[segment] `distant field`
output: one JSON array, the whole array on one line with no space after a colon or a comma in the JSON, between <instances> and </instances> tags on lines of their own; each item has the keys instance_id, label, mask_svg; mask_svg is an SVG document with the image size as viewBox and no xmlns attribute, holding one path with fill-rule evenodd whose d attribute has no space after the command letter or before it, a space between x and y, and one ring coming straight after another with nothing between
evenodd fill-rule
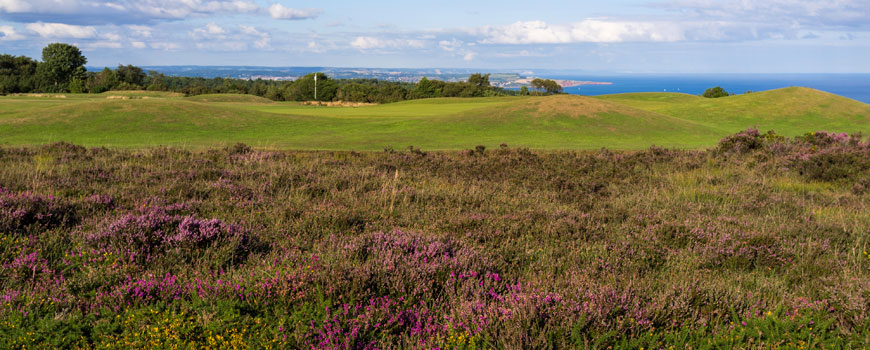
<instances>
[{"instance_id":1,"label":"distant field","mask_svg":"<svg viewBox=\"0 0 870 350\"><path fill-rule=\"evenodd\" d=\"M175 94L147 92L110 92L98 95L66 95L62 98L24 96L0 97L0 145L27 145L66 141L82 145L133 148L165 145L192 148L204 148L241 142L262 148L380 150L386 147L404 148L410 145L431 150L467 149L479 145L496 148L500 143L537 149L587 149L591 148L640 149L653 145L684 148L702 148L714 145L721 137L752 126L774 130L785 135L797 135L809 131L870 132L870 105L811 89L790 88L712 100L689 95L661 93L609 95L594 98L577 96L477 98L469 99L431 99L362 107L316 107L287 102L276 103L253 95L205 95L185 98Z\"/></svg>"}]
</instances>

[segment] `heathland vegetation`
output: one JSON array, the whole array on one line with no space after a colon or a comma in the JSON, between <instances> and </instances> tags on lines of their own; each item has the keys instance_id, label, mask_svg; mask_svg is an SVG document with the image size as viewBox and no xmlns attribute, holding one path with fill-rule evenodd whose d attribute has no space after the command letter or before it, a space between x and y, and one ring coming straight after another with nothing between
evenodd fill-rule
<instances>
[{"instance_id":1,"label":"heathland vegetation","mask_svg":"<svg viewBox=\"0 0 870 350\"><path fill-rule=\"evenodd\" d=\"M870 239L870 143L858 136L819 132L788 138L751 129L723 139L718 146L702 152L654 148L638 151L532 151L504 146L461 152L394 151L362 152L257 151L243 145L195 152L173 148L126 150L83 147L65 143L0 150L0 348L137 348L484 349L643 348L860 349L870 342Z\"/></svg>"}]
</instances>

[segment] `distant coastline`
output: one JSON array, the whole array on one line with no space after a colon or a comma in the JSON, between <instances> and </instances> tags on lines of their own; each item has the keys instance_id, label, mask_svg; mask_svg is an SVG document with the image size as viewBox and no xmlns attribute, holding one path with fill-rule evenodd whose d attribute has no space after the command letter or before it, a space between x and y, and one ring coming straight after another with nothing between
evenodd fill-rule
<instances>
[{"instance_id":1,"label":"distant coastline","mask_svg":"<svg viewBox=\"0 0 870 350\"><path fill-rule=\"evenodd\" d=\"M554 79L558 84L564 88L570 87L574 87L586 85L611 85L614 83L603 81L584 81L576 80ZM523 86L529 86L534 78L530 77L527 77L514 80L505 85L505 87L510 88L517 88Z\"/></svg>"}]
</instances>

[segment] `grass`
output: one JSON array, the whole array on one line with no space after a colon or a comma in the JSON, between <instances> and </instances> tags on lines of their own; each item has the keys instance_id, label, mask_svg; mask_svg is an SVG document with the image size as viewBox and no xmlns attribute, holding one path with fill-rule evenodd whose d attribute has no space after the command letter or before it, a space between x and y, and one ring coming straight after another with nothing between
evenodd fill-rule
<instances>
[{"instance_id":1,"label":"grass","mask_svg":"<svg viewBox=\"0 0 870 350\"><path fill-rule=\"evenodd\" d=\"M796 139L778 139L747 131L729 138L722 148L699 151L650 148L640 151L531 151L513 147L464 152L255 151L243 145L196 151L178 148L112 149L56 144L33 147L0 147L0 348L279 348L603 349L674 348L711 349L862 349L870 340L870 242L866 233L870 226L870 142L824 133ZM560 106L533 105L539 112Z\"/></svg>"},{"instance_id":2,"label":"grass","mask_svg":"<svg viewBox=\"0 0 870 350\"><path fill-rule=\"evenodd\" d=\"M870 106L861 102L809 88L793 87L789 88L711 99L691 95L672 93L649 93L608 95L599 98L618 103L699 123L727 134L739 129L754 126L763 130L775 130L782 135L795 136L810 130L821 130L833 132L870 132Z\"/></svg>"},{"instance_id":3,"label":"grass","mask_svg":"<svg viewBox=\"0 0 870 350\"><path fill-rule=\"evenodd\" d=\"M34 97L0 97L0 145L29 145L66 141L84 145L129 148L151 147L160 145L202 149L242 142L259 148L278 149L363 150L401 149L411 145L429 150L467 149L482 145L493 148L501 144L538 149L641 149L653 144L666 147L701 148L713 146L721 137L754 125L791 137L810 130L851 131L870 132L870 107L865 104L810 89L790 88L713 100L679 94L629 94L598 97L567 96L416 100L384 105L355 107L320 107L289 103L274 103L258 97L238 95L208 95L185 98L172 94L145 92L113 92L97 95L68 95L64 98ZM131 98L122 100L112 96Z\"/></svg>"}]
</instances>

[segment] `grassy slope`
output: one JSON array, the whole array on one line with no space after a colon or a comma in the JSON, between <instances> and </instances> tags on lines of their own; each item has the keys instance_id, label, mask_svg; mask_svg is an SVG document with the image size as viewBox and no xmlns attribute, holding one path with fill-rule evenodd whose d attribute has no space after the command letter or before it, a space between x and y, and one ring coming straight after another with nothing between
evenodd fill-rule
<instances>
[{"instance_id":1,"label":"grassy slope","mask_svg":"<svg viewBox=\"0 0 870 350\"><path fill-rule=\"evenodd\" d=\"M754 125L763 130L773 129L783 135L796 135L811 131L823 130L835 132L870 132L870 105L836 95L808 88L792 87L788 88L715 99L708 99L691 95L672 93L653 93L623 94L600 96L600 99L697 122L719 130L725 135Z\"/></svg>"},{"instance_id":2,"label":"grassy slope","mask_svg":"<svg viewBox=\"0 0 870 350\"><path fill-rule=\"evenodd\" d=\"M402 147L413 145L427 149L462 149L481 144L493 147L503 142L516 146L539 148L594 148L605 146L616 148L641 148L653 143L670 146L695 147L710 139L711 134L703 125L587 97L573 96L557 96L536 98L432 99L358 108L302 106L294 103L241 103L199 102L195 99L163 99L111 100L103 98L33 99L25 100L10 98L0 99L6 113L0 114L0 137L6 144L32 144L62 140L88 145L131 147L158 145L175 145L202 147L241 142L261 147L282 147L320 149L364 149L377 150L387 146Z\"/></svg>"},{"instance_id":3,"label":"grassy slope","mask_svg":"<svg viewBox=\"0 0 870 350\"><path fill-rule=\"evenodd\" d=\"M653 93L612 95L595 98L576 96L481 98L473 99L429 99L374 106L352 107L318 107L289 103L274 103L257 97L241 95L208 95L189 98L139 92L114 92L98 95L69 95L65 98L26 97L0 97L0 144L36 144L62 140L92 146L131 147L170 145L198 148L244 142L258 147L377 150L390 146L401 148L412 145L426 149L468 149L480 144L492 147L502 144L543 149L612 148L635 149L652 145L692 148L712 146L723 136L753 125L791 136L815 130L870 132L870 105L806 88L789 88L718 99L706 99L691 95ZM107 97L126 95L148 97L121 101Z\"/></svg>"}]
</instances>

